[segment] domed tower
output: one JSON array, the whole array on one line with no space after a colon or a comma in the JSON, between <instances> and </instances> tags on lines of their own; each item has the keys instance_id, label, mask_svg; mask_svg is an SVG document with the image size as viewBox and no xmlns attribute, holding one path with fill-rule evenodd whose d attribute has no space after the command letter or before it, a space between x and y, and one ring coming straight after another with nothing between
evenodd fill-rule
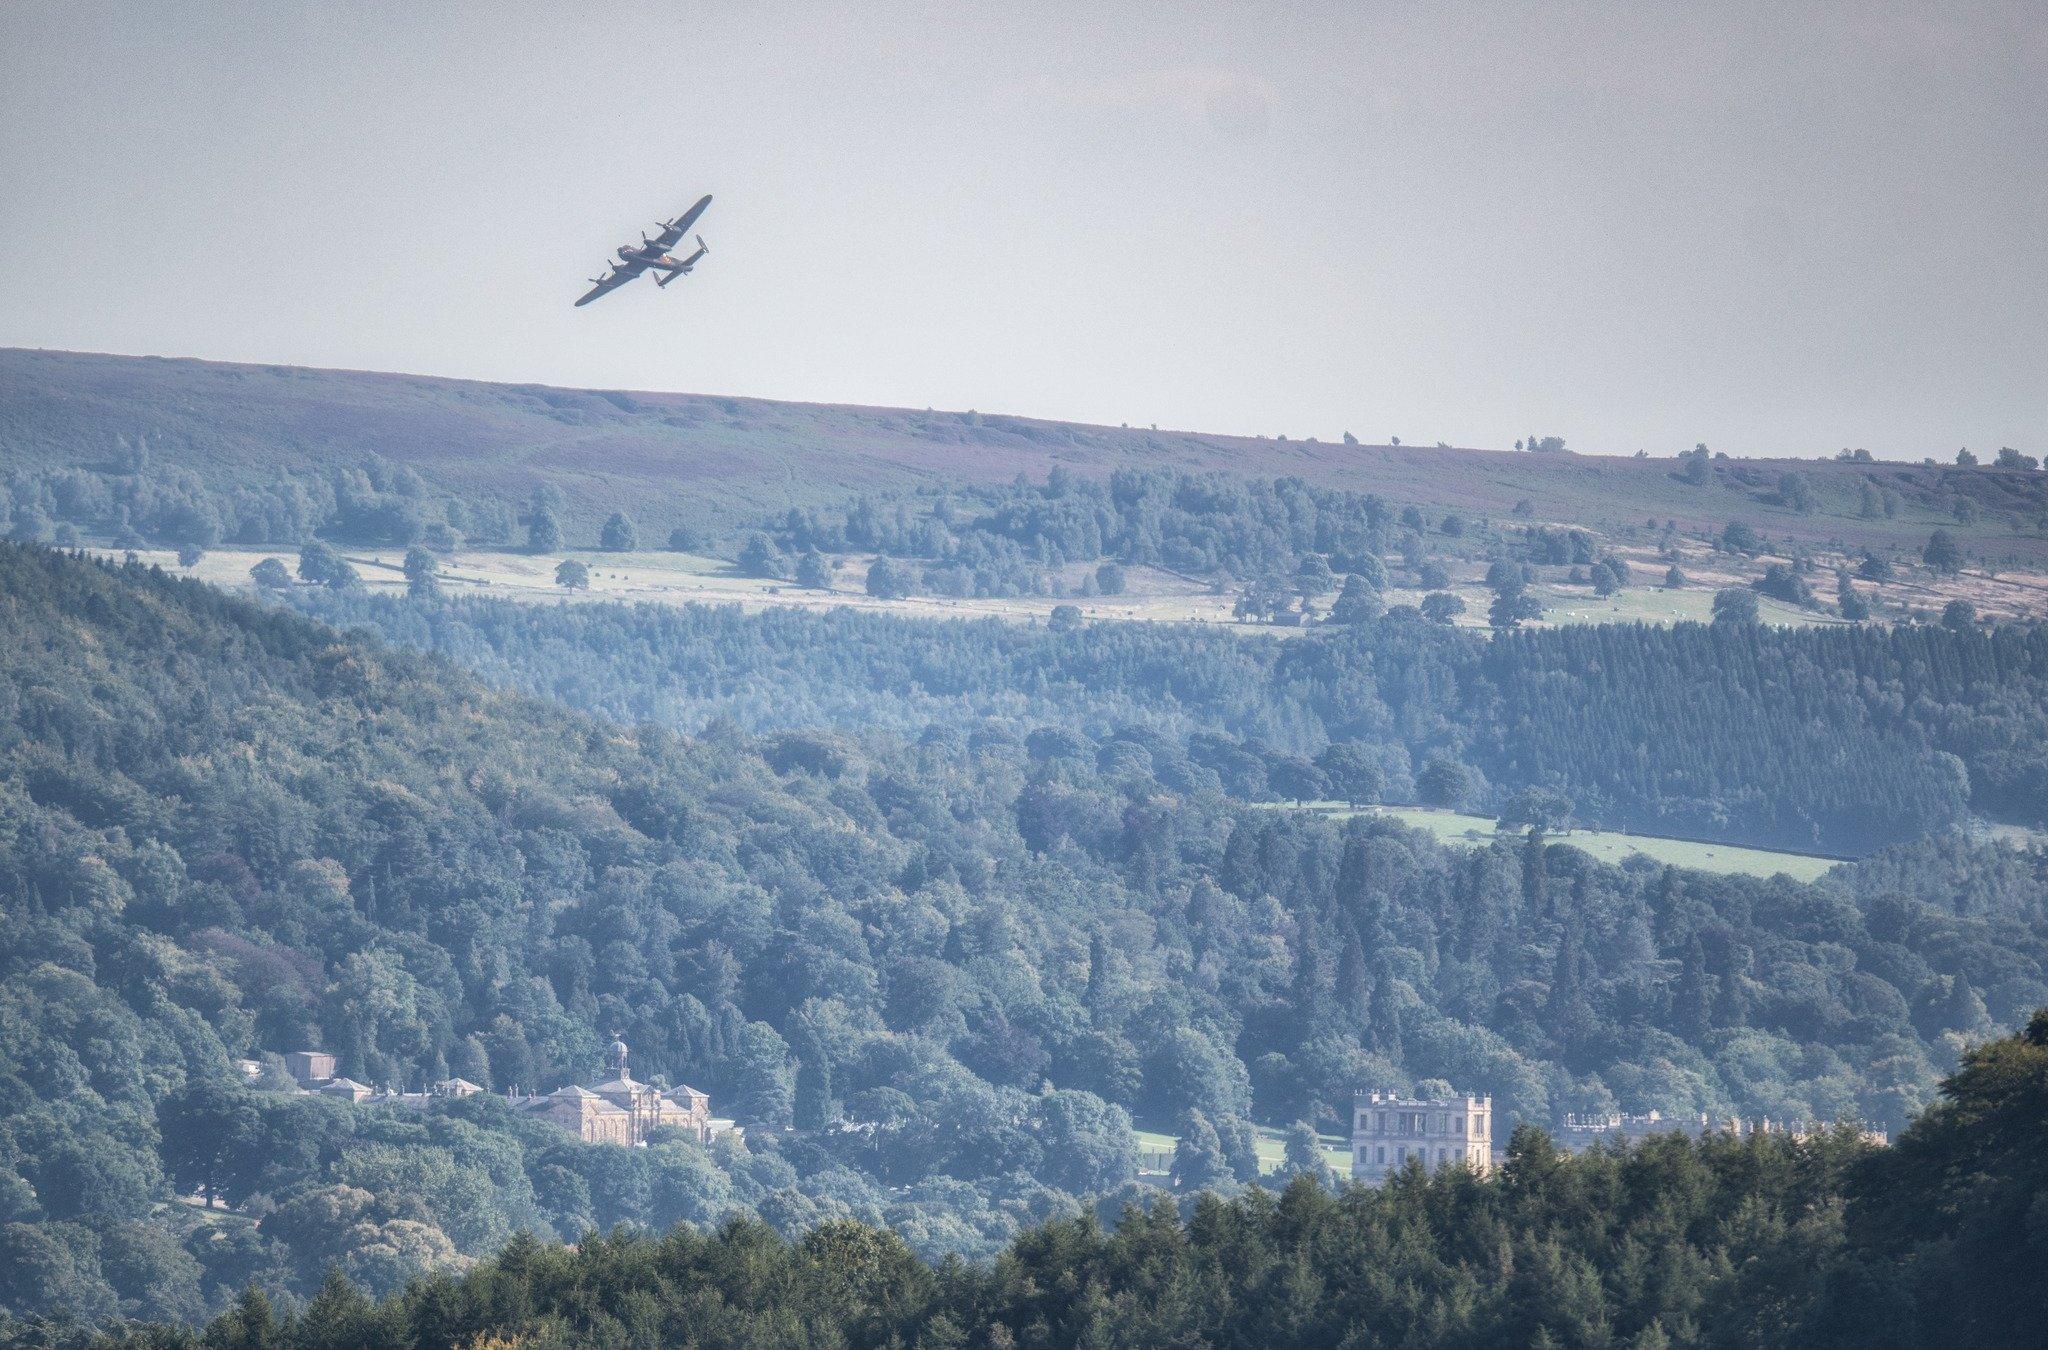
<instances>
[{"instance_id":1,"label":"domed tower","mask_svg":"<svg viewBox=\"0 0 2048 1350\"><path fill-rule=\"evenodd\" d=\"M615 1034L615 1038L607 1049L604 1070L605 1074L611 1079L631 1081L627 1069L629 1049L626 1043Z\"/></svg>"}]
</instances>

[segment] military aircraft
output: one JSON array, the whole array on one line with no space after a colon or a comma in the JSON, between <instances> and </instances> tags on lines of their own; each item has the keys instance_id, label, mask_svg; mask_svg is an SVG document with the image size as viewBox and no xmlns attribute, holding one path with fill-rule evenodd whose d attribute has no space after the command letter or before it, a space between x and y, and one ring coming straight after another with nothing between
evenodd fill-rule
<instances>
[{"instance_id":1,"label":"military aircraft","mask_svg":"<svg viewBox=\"0 0 2048 1350\"><path fill-rule=\"evenodd\" d=\"M650 270L662 273L656 279L657 286L663 288L679 277L687 274L708 251L701 236L697 236L697 250L685 259L670 257L667 251L675 246L712 202L712 196L707 194L676 220L659 223L659 231L651 240L644 233L639 244L622 246L616 250L619 261L610 264L612 270L600 278L591 278L594 288L574 302L577 307L585 305Z\"/></svg>"}]
</instances>

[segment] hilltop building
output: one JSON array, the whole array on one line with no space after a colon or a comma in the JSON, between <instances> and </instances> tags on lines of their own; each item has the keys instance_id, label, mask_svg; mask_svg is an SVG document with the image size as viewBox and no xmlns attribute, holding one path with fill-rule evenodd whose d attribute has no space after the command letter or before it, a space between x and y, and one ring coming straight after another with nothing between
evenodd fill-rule
<instances>
[{"instance_id":1,"label":"hilltop building","mask_svg":"<svg viewBox=\"0 0 2048 1350\"><path fill-rule=\"evenodd\" d=\"M737 1128L733 1121L711 1116L709 1095L688 1086L663 1089L631 1079L627 1066L629 1050L624 1041L614 1040L603 1064L607 1079L590 1087L571 1084L545 1094L506 1093L511 1105L586 1142L643 1146L658 1129L673 1129L702 1143ZM465 1098L485 1091L479 1085L461 1078L444 1079L422 1092L382 1091L336 1074L336 1057L327 1052L305 1050L286 1053L284 1060L300 1091L357 1103L421 1111L438 1100Z\"/></svg>"},{"instance_id":2,"label":"hilltop building","mask_svg":"<svg viewBox=\"0 0 2048 1350\"><path fill-rule=\"evenodd\" d=\"M1696 1139L1717 1131L1738 1136L1750 1134L1787 1134L1798 1140L1811 1137L1830 1127L1815 1121L1779 1121L1766 1117L1750 1121L1734 1117L1716 1119L1706 1114L1667 1117L1654 1110L1644 1114L1602 1113L1565 1115L1553 1134L1558 1147L1575 1153L1601 1142L1624 1142L1634 1145L1654 1136L1673 1133ZM1889 1137L1882 1131L1860 1128L1858 1132L1869 1143L1887 1145Z\"/></svg>"},{"instance_id":3,"label":"hilltop building","mask_svg":"<svg viewBox=\"0 0 2048 1350\"><path fill-rule=\"evenodd\" d=\"M1492 1169L1492 1110L1490 1096L1457 1095L1427 1099L1380 1091L1360 1092L1355 1095L1352 1140L1352 1178L1369 1182L1383 1182L1413 1159L1430 1171L1459 1162L1482 1175Z\"/></svg>"},{"instance_id":4,"label":"hilltop building","mask_svg":"<svg viewBox=\"0 0 2048 1350\"><path fill-rule=\"evenodd\" d=\"M549 1094L512 1098L513 1105L586 1141L641 1146L658 1129L674 1129L703 1143L735 1127L731 1121L712 1118L707 1094L685 1085L665 1090L631 1079L627 1066L628 1048L622 1040L613 1041L604 1067L610 1078L593 1086L567 1085Z\"/></svg>"},{"instance_id":5,"label":"hilltop building","mask_svg":"<svg viewBox=\"0 0 2048 1350\"><path fill-rule=\"evenodd\" d=\"M287 1053L283 1056L287 1069L302 1089L315 1089L336 1078L337 1058L329 1052L313 1050L301 1050Z\"/></svg>"}]
</instances>

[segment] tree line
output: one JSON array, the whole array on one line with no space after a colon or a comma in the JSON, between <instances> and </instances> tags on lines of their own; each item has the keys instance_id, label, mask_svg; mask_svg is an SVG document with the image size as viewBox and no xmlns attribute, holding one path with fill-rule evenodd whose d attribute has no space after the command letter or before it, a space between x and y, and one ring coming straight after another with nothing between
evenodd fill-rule
<instances>
[{"instance_id":1,"label":"tree line","mask_svg":"<svg viewBox=\"0 0 2048 1350\"><path fill-rule=\"evenodd\" d=\"M1533 828L1480 849L1447 849L1396 825L1262 808L1222 789L1238 747L1135 725L1084 735L989 706L907 737L708 722L691 735L489 690L450 663L145 569L8 546L0 565L0 1146L0 1298L19 1311L208 1311L248 1284L307 1298L331 1264L380 1292L434 1266L481 1260L520 1227L573 1240L586 1226L712 1222L743 1210L792 1235L834 1219L895 1225L919 1253L989 1255L1031 1224L1071 1207L1117 1203L1136 1173L1135 1124L1195 1140L1175 1166L1187 1188L1244 1182L1252 1123L1333 1127L1357 1086L1444 1079L1493 1094L1505 1122L1616 1108L1904 1123L1967 1040L2048 1000L2042 856L1944 838L1896 848L1813 885L1598 863ZM588 1079L611 1033L623 1032L645 1076L693 1083L750 1128L744 1143L624 1150L578 1144L489 1097L415 1114L301 1098L241 1076L234 1060L319 1045L359 1082L414 1088L457 1072L498 1092ZM1205 670L1114 630L1067 657L1200 681ZM1005 679L1024 692L1075 677L1030 646ZM895 630L854 626L849 633L886 650ZM888 658L914 668L931 653L898 643Z\"/></svg>"},{"instance_id":2,"label":"tree line","mask_svg":"<svg viewBox=\"0 0 2048 1350\"><path fill-rule=\"evenodd\" d=\"M161 1323L54 1340L114 1347L320 1347L345 1344L1033 1347L1189 1344L1276 1347L1451 1345L1608 1346L2013 1346L2048 1339L2037 1214L2048 1176L2037 1141L2048 1124L2048 1011L2019 1034L1978 1047L1894 1149L1872 1148L1847 1134L1656 1140L1562 1157L1536 1129L1517 1130L1497 1178L1411 1169L1384 1187L1329 1190L1304 1176L1280 1191L1125 1209L1114 1226L1088 1215L1059 1217L1023 1233L989 1265L927 1264L893 1233L850 1222L826 1223L793 1241L748 1220L655 1235L589 1235L573 1250L521 1238L470 1273L432 1275L375 1304L337 1276L299 1313L253 1290L200 1333ZM24 1327L18 1339L47 1345L43 1330Z\"/></svg>"},{"instance_id":3,"label":"tree line","mask_svg":"<svg viewBox=\"0 0 2048 1350\"><path fill-rule=\"evenodd\" d=\"M1485 637L1413 619L1320 628L1286 642L1261 642L1193 625L945 622L867 614L650 606L536 607L476 598L431 605L300 589L291 602L340 625L369 625L396 642L433 649L501 684L621 718L692 730L719 716L755 731L806 727L916 737L935 720L998 716L1069 728L1095 745L1128 729L1163 736L1230 796L1255 801L1341 796L1317 765L1334 748L1356 747L1373 762L1373 801L1418 802L1498 814L1517 793L1538 788L1567 798L1579 824L1851 856L1959 824L1969 815L2048 825L2048 628L2036 625L1791 629L1742 623L1570 626ZM1424 771L1445 762L1456 768L1456 787L1431 791Z\"/></svg>"}]
</instances>

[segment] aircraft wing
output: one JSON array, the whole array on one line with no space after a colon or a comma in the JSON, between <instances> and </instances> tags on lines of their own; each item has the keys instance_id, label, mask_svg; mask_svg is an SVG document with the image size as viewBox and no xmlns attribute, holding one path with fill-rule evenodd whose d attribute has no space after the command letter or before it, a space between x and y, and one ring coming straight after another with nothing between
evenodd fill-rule
<instances>
[{"instance_id":1,"label":"aircraft wing","mask_svg":"<svg viewBox=\"0 0 2048 1350\"><path fill-rule=\"evenodd\" d=\"M712 196L707 194L691 207L684 215L665 225L653 243L665 251L671 248L687 235L691 228L712 202Z\"/></svg>"},{"instance_id":2,"label":"aircraft wing","mask_svg":"<svg viewBox=\"0 0 2048 1350\"><path fill-rule=\"evenodd\" d=\"M580 307L602 296L636 278L644 268L640 264L622 267L618 267L575 302L575 307Z\"/></svg>"}]
</instances>

